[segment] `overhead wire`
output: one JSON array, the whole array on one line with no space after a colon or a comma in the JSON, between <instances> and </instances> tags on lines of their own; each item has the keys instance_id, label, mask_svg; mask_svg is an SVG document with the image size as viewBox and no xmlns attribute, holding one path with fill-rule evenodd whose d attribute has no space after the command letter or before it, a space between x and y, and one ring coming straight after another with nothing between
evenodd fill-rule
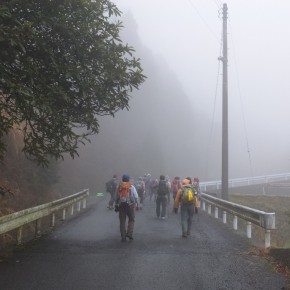
<instances>
[{"instance_id":1,"label":"overhead wire","mask_svg":"<svg viewBox=\"0 0 290 290\"><path fill-rule=\"evenodd\" d=\"M188 1L190 4L195 10L198 15L204 23L213 36L215 37L218 42L219 40L216 34L215 33L211 28L205 19L201 14L197 8L193 3L191 0L188 0Z\"/></svg>"},{"instance_id":2,"label":"overhead wire","mask_svg":"<svg viewBox=\"0 0 290 290\"><path fill-rule=\"evenodd\" d=\"M217 98L218 89L220 74L220 59L218 62L218 68L217 73L215 90L214 97L214 102L212 114L212 119L209 137L207 146L206 159L206 163L205 174L206 180L208 179L209 161L209 156L210 146L212 139L214 127L215 120L214 120L216 108L216 104ZM222 51L223 44L222 41L222 36L220 42L220 47L219 56L221 55Z\"/></svg>"},{"instance_id":3,"label":"overhead wire","mask_svg":"<svg viewBox=\"0 0 290 290\"><path fill-rule=\"evenodd\" d=\"M218 90L219 81L220 73L220 61L218 61L218 70L217 74L215 90L214 99L214 103L212 115L212 119L209 137L207 147L206 159L205 174L206 179L208 179L209 163L209 154L211 141L213 134L215 120L214 120L216 108L216 102ZM220 44L220 51L219 55L221 55L222 47L222 37L220 40L215 33L211 28L194 3L190 0L188 0L189 4L193 7L197 14L203 22L210 32ZM213 0L215 4L218 8L220 10L222 6L220 2L217 0Z\"/></svg>"},{"instance_id":4,"label":"overhead wire","mask_svg":"<svg viewBox=\"0 0 290 290\"><path fill-rule=\"evenodd\" d=\"M214 4L220 9L222 6L222 5L221 1L215 0L213 0Z\"/></svg>"},{"instance_id":5,"label":"overhead wire","mask_svg":"<svg viewBox=\"0 0 290 290\"><path fill-rule=\"evenodd\" d=\"M249 161L250 168L250 172L252 177L254 176L253 170L251 153L250 149L248 136L246 122L244 108L242 97L242 95L240 85L239 75L236 57L235 51L235 47L232 34L233 35L230 21L229 20L229 25L231 33L230 32L230 36L232 44L233 52L234 64L236 75L237 87L240 101L241 107L242 116L244 132L245 134L247 150Z\"/></svg>"},{"instance_id":6,"label":"overhead wire","mask_svg":"<svg viewBox=\"0 0 290 290\"><path fill-rule=\"evenodd\" d=\"M208 179L209 161L209 155L211 140L213 136L214 126L215 120L214 120L216 108L216 103L220 73L220 60L218 63L218 69L215 89L214 100L214 104L212 114L212 119L210 131L207 148L206 161L206 169L205 167L206 174L205 172L206 179ZM251 175L253 176L253 172L251 155L250 151L249 142L247 134L247 129L245 119L243 106L240 87L239 82L238 73L236 73L237 75L238 88L239 92L240 100L242 108L243 119L243 123L246 139L247 150L250 164ZM221 55L222 51L222 46L223 40L222 42L223 35L220 40L220 41L205 19L199 11L195 4L191 1L193 0L188 0L189 4L194 8L197 14L201 19L204 23L213 36L220 42L220 54L218 55ZM214 4L219 8L219 14L221 10L223 5L221 0L213 0ZM234 59L235 63L236 72L237 72L237 68L236 59Z\"/></svg>"}]
</instances>

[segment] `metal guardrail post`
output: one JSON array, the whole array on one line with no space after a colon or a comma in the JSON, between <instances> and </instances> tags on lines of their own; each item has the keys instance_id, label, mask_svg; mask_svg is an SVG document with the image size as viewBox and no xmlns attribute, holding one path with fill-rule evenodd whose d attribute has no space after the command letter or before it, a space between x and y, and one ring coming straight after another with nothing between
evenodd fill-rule
<instances>
[{"instance_id":1,"label":"metal guardrail post","mask_svg":"<svg viewBox=\"0 0 290 290\"><path fill-rule=\"evenodd\" d=\"M218 207L215 207L215 218L218 218Z\"/></svg>"},{"instance_id":2,"label":"metal guardrail post","mask_svg":"<svg viewBox=\"0 0 290 290\"><path fill-rule=\"evenodd\" d=\"M22 243L23 229L22 225L21 227L18 228L17 233L17 245L21 245Z\"/></svg>"},{"instance_id":3,"label":"metal guardrail post","mask_svg":"<svg viewBox=\"0 0 290 290\"><path fill-rule=\"evenodd\" d=\"M63 208L62 217L63 222L66 218L66 208Z\"/></svg>"},{"instance_id":4,"label":"metal guardrail post","mask_svg":"<svg viewBox=\"0 0 290 290\"><path fill-rule=\"evenodd\" d=\"M36 220L35 235L37 237L41 235L41 219L37 219L39 220Z\"/></svg>"},{"instance_id":5,"label":"metal guardrail post","mask_svg":"<svg viewBox=\"0 0 290 290\"><path fill-rule=\"evenodd\" d=\"M233 229L236 230L238 229L238 221L237 216L234 216L233 223Z\"/></svg>"},{"instance_id":6,"label":"metal guardrail post","mask_svg":"<svg viewBox=\"0 0 290 290\"><path fill-rule=\"evenodd\" d=\"M225 211L223 211L223 223L226 224L227 222L227 212Z\"/></svg>"},{"instance_id":7,"label":"metal guardrail post","mask_svg":"<svg viewBox=\"0 0 290 290\"><path fill-rule=\"evenodd\" d=\"M51 218L51 227L54 227L55 225L55 213L52 213Z\"/></svg>"},{"instance_id":8,"label":"metal guardrail post","mask_svg":"<svg viewBox=\"0 0 290 290\"><path fill-rule=\"evenodd\" d=\"M252 226L251 222L247 222L247 237L250 238L252 237Z\"/></svg>"},{"instance_id":9,"label":"metal guardrail post","mask_svg":"<svg viewBox=\"0 0 290 290\"><path fill-rule=\"evenodd\" d=\"M265 248L271 247L270 246L270 230L265 230Z\"/></svg>"},{"instance_id":10,"label":"metal guardrail post","mask_svg":"<svg viewBox=\"0 0 290 290\"><path fill-rule=\"evenodd\" d=\"M208 214L211 215L211 205L209 203L208 208Z\"/></svg>"}]
</instances>

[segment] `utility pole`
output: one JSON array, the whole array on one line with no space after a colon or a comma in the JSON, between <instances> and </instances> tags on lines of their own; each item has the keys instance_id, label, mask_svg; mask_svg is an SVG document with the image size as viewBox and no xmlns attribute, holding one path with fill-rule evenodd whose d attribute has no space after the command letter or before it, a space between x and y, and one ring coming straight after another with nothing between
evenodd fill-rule
<instances>
[{"instance_id":1,"label":"utility pole","mask_svg":"<svg viewBox=\"0 0 290 290\"><path fill-rule=\"evenodd\" d=\"M222 186L222 190L221 194L223 199L228 200L228 67L227 44L227 13L228 11L227 4L223 4L223 57L221 58L223 65L223 77L222 96L223 94L222 103Z\"/></svg>"}]
</instances>

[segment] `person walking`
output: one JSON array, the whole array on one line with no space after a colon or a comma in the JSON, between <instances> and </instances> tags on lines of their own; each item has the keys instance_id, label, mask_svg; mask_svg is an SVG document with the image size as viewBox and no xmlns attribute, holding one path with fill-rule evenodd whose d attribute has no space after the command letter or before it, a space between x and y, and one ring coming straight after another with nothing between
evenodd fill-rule
<instances>
[{"instance_id":1,"label":"person walking","mask_svg":"<svg viewBox=\"0 0 290 290\"><path fill-rule=\"evenodd\" d=\"M178 191L181 187L180 176L179 178L178 176L174 178L171 184L171 189L173 200L173 204L174 202ZM174 211L174 208L173 209Z\"/></svg>"},{"instance_id":2,"label":"person walking","mask_svg":"<svg viewBox=\"0 0 290 290\"><path fill-rule=\"evenodd\" d=\"M113 175L113 178L106 183L106 190L109 194L110 192L110 200L107 207L109 209L114 209L114 204L116 196L116 191L118 184L118 179L117 175Z\"/></svg>"},{"instance_id":3,"label":"person walking","mask_svg":"<svg viewBox=\"0 0 290 290\"><path fill-rule=\"evenodd\" d=\"M150 184L150 202L152 199L152 197L155 202L157 197L157 192L159 181L160 180L156 179L152 178Z\"/></svg>"},{"instance_id":4,"label":"person walking","mask_svg":"<svg viewBox=\"0 0 290 290\"><path fill-rule=\"evenodd\" d=\"M131 184L129 175L125 174L122 177L122 181L119 185L117 190L116 199L115 211L119 213L120 229L121 237L122 242L125 242L127 237L128 238L133 241L133 234L135 219L135 208L139 203L139 199L138 194L135 187ZM128 220L127 231L126 228L126 219L128 216Z\"/></svg>"},{"instance_id":5,"label":"person walking","mask_svg":"<svg viewBox=\"0 0 290 290\"><path fill-rule=\"evenodd\" d=\"M156 214L158 219L160 216L160 207L161 209L161 219L165 219L167 204L169 204L170 200L170 188L167 183L164 175L161 175L160 178L157 190L156 207Z\"/></svg>"},{"instance_id":6,"label":"person walking","mask_svg":"<svg viewBox=\"0 0 290 290\"><path fill-rule=\"evenodd\" d=\"M139 198L139 207L135 208L141 210L143 206L145 190L145 184L142 177L139 177L137 183L136 181L135 187L137 191Z\"/></svg>"},{"instance_id":7,"label":"person walking","mask_svg":"<svg viewBox=\"0 0 290 290\"><path fill-rule=\"evenodd\" d=\"M182 188L178 190L174 203L174 212L177 213L180 204L181 216L182 237L185 238L190 235L191 231L192 220L194 212L195 204L195 199L194 190L188 179L184 179L182 182Z\"/></svg>"},{"instance_id":8,"label":"person walking","mask_svg":"<svg viewBox=\"0 0 290 290\"><path fill-rule=\"evenodd\" d=\"M151 179L151 174L147 173L149 174L144 174L145 191L145 196L150 197L151 195L150 187Z\"/></svg>"},{"instance_id":9,"label":"person walking","mask_svg":"<svg viewBox=\"0 0 290 290\"><path fill-rule=\"evenodd\" d=\"M196 214L198 213L199 203L200 198L201 194L201 191L199 183L199 179L198 177L194 177L193 182L193 188L195 189L196 193L195 211L195 215Z\"/></svg>"}]
</instances>

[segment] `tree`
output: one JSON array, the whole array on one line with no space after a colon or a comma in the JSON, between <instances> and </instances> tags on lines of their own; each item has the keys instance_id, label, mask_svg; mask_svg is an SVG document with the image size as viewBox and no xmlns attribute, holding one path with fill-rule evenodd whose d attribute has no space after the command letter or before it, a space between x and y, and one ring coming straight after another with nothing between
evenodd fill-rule
<instances>
[{"instance_id":1,"label":"tree","mask_svg":"<svg viewBox=\"0 0 290 290\"><path fill-rule=\"evenodd\" d=\"M2 0L0 6L0 139L0 157L3 158L5 150L3 138L11 129L16 127L23 132L24 140L23 150L29 158L35 159L42 164L47 164L51 155L56 159L63 158L64 153L68 153L73 157L78 154L78 145L89 141L89 136L99 132L99 117L106 115L114 116L117 111L129 108L130 93L139 87L145 79L139 60L134 57L134 49L120 40L119 34L123 24L117 19L121 14L120 10L110 1L106 0Z\"/></svg>"}]
</instances>

